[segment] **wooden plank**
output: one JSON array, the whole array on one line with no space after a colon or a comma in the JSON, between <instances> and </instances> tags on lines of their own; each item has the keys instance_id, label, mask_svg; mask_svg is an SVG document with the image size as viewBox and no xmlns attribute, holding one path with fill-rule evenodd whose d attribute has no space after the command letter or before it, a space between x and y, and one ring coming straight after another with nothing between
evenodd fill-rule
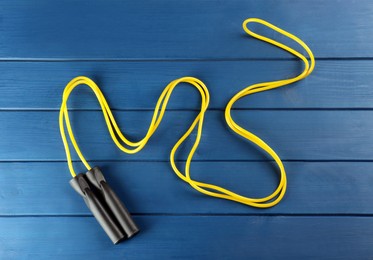
<instances>
[{"instance_id":1,"label":"wooden plank","mask_svg":"<svg viewBox=\"0 0 373 260\"><path fill-rule=\"evenodd\" d=\"M137 236L116 246L112 245L109 240L93 218L81 217L70 218L66 217L48 218L44 217L32 218L2 218L0 222L0 258L5 259L23 258L54 259L165 259L270 259L327 259L369 259L373 252L372 244L373 218L369 217L259 217L222 216L218 217L187 216L183 217L163 216L142 216L134 218L143 229Z\"/></svg>"},{"instance_id":2,"label":"wooden plank","mask_svg":"<svg viewBox=\"0 0 373 260\"><path fill-rule=\"evenodd\" d=\"M266 210L253 208L232 202L209 197L202 195L176 177L167 162L95 162L91 164L101 166L107 180L122 199L132 213L139 214L256 214L269 215L278 214L282 215L303 214L326 214L330 215L343 214L372 215L373 192L371 186L373 179L373 163L369 162L356 163L352 162L286 162L285 166L288 174L288 191L282 202L275 207ZM70 179L66 164L62 162L50 162L40 163L0 163L0 216L41 215L90 215L82 199L72 189L68 183ZM262 197L268 195L277 186L278 178L271 163L263 162L194 162L192 166L192 176L198 180L220 185L247 196L254 197Z\"/></svg>"},{"instance_id":3,"label":"wooden plank","mask_svg":"<svg viewBox=\"0 0 373 260\"><path fill-rule=\"evenodd\" d=\"M373 130L373 111L251 111L239 110L233 112L233 118L245 128L257 134L271 146L284 160L373 160L372 152L373 140L370 134ZM127 155L116 148L108 134L101 112L97 111L72 111L72 121L78 142L87 158L91 160L168 160L170 151L176 141L187 128L197 112L191 111L169 111L155 134L144 149L137 155ZM32 112L2 111L0 115L0 122L5 122L0 125L0 160L13 161L36 160L40 161L51 160L66 160L58 127L58 111ZM206 114L202 142L195 155L195 160L268 160L266 156L253 145L243 140L229 130L224 121L224 115L222 111L210 111ZM127 135L137 141L146 131L151 117L151 111L121 111L115 113L118 123ZM189 141L177 156L178 161L186 158L188 147L193 141Z\"/></svg>"},{"instance_id":4,"label":"wooden plank","mask_svg":"<svg viewBox=\"0 0 373 260\"><path fill-rule=\"evenodd\" d=\"M356 4L353 0L339 1L294 1L288 0L278 4L276 0L258 1L251 0L221 1L216 0L204 1L177 1L167 0L160 4L156 1L149 0L142 2L114 1L109 6L105 0L93 1L80 1L66 0L56 3L45 0L34 2L22 0L2 0L0 58L5 59L157 59L166 59L285 58L292 57L282 51L246 36L240 26L247 17L258 17L263 18L295 34L307 42L318 58L339 57L343 58L354 57L372 57L373 50L372 41L373 10L371 1L363 0ZM258 27L259 32L274 36L273 32Z\"/></svg>"},{"instance_id":5,"label":"wooden plank","mask_svg":"<svg viewBox=\"0 0 373 260\"><path fill-rule=\"evenodd\" d=\"M238 91L251 84L293 76L300 70L300 63L296 61L193 61L189 62L4 62L0 63L0 109L59 109L63 89L69 80L78 75L86 75L93 78L100 85L113 109L153 109L156 101L164 87L172 80L187 75L199 77L205 82L209 89L211 96L210 109L223 109L231 97ZM297 84L244 98L235 104L236 108L357 108L373 108L373 91L370 85L372 76L369 72L373 66L373 60L349 60L345 61L337 60L317 61L316 71L307 79ZM200 101L199 94L190 87L180 86L174 93L169 104L169 109L198 109ZM87 88L81 87L72 94L70 108L93 109L98 109L97 101Z\"/></svg>"}]
</instances>

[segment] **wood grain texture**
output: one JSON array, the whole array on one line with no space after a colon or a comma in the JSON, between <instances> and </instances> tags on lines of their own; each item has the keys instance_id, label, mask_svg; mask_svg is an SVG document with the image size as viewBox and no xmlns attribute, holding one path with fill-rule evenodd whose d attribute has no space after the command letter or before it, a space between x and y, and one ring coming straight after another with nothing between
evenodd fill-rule
<instances>
[{"instance_id":1,"label":"wood grain texture","mask_svg":"<svg viewBox=\"0 0 373 260\"><path fill-rule=\"evenodd\" d=\"M239 110L233 112L233 118L243 127L256 134L269 143L274 150L285 160L373 160L372 149L373 143L371 136L373 129L373 111L251 111ZM71 118L76 137L86 157L90 160L157 160L168 161L171 149L176 142L187 128L197 112L193 111L169 111L157 131L144 149L136 155L128 155L119 150L113 143L109 135L101 112L97 111L73 111ZM7 124L0 124L0 135L7 138L0 138L0 160L7 161L44 160L66 160L58 127L58 112L27 112L9 111L0 113L0 121ZM267 160L268 158L252 144L243 140L235 134L230 131L224 121L224 113L220 111L210 111L206 114L202 140L200 146L195 155L195 160ZM117 121L127 135L136 141L145 134L151 118L151 111L116 111ZM193 140L190 140L176 157L179 161L185 159Z\"/></svg>"},{"instance_id":2,"label":"wood grain texture","mask_svg":"<svg viewBox=\"0 0 373 260\"><path fill-rule=\"evenodd\" d=\"M39 217L35 218L2 218L0 224L0 237L1 245L0 258L5 259L23 259L27 258L48 259L124 259L263 259L297 259L365 259L369 259L373 252L372 244L373 218L329 217L266 217L228 216L203 217L199 216L142 216L135 218L142 230L135 238L116 246L112 245L110 241L99 227L94 218L81 217L71 218L62 217L52 218Z\"/></svg>"},{"instance_id":3,"label":"wood grain texture","mask_svg":"<svg viewBox=\"0 0 373 260\"><path fill-rule=\"evenodd\" d=\"M297 214L320 215L372 215L373 192L371 186L373 179L373 164L368 162L361 163L347 162L286 162L285 166L288 174L288 190L285 197L281 203L275 207L266 210L253 208L232 202L209 197L199 193L175 176L168 162L92 162L92 165L98 165L102 168L108 182L122 199L131 212L137 214L220 214L291 215ZM30 163L0 163L0 216L44 215L63 216L90 215L89 211L81 198L69 185L70 176L66 164L62 162L47 162L41 163L34 162ZM272 163L264 162L194 162L191 169L193 178L223 186L244 195L252 197L262 197L270 193L278 183L278 174ZM77 169L83 170L82 166L78 164Z\"/></svg>"},{"instance_id":4,"label":"wood grain texture","mask_svg":"<svg viewBox=\"0 0 373 260\"><path fill-rule=\"evenodd\" d=\"M210 109L223 109L234 94L248 85L260 82L291 77L301 70L301 61L290 61L217 61L163 62L0 62L0 109L59 109L61 101L61 94L68 81L79 75L89 76L97 82L106 96L112 108L117 109L153 109L157 99L166 85L176 78L188 75L197 77L204 81L209 89L211 96ZM298 83L283 88L249 96L236 103L235 108L245 109L258 108L290 109L297 108L303 109L356 108L373 108L373 89L371 85L371 71L373 67L373 60L322 60L317 62L316 69L310 77ZM200 102L199 93L192 88L182 85L175 90L169 104L169 109L198 109ZM97 109L98 105L96 99L88 88L80 87L71 95L70 108L79 109Z\"/></svg>"},{"instance_id":5,"label":"wood grain texture","mask_svg":"<svg viewBox=\"0 0 373 260\"><path fill-rule=\"evenodd\" d=\"M373 255L372 241L373 227L373 152L373 104L372 71L373 63L373 6L370 0L352 1L235 0L143 1L68 0L48 1L2 0L0 7L0 259L311 259L371 259ZM240 26L247 17L261 17L297 35L309 45L317 58L315 71L309 78L291 86L251 96L237 103L232 117L245 128L261 137L284 159L288 177L288 189L284 200L275 207L263 210L205 196L197 192L174 175L168 161L171 148L196 115L200 100L196 91L189 87L180 87L174 93L163 122L144 150L135 155L126 155L115 147L107 132L95 99L87 88L78 88L70 103L73 127L82 150L92 164L101 166L107 179L128 207L142 230L134 239L114 247L87 209L82 200L69 186L69 175L58 127L58 113L63 89L68 81L79 75L91 76L104 91L124 132L133 139L139 139L146 131L156 99L167 83L176 78L188 75L198 77L206 83L211 92L211 104L206 116L201 144L192 163L192 178L217 184L251 197L262 197L271 192L279 180L273 164L263 153L231 132L225 124L223 109L233 94L250 84L293 76L302 69L302 64L286 52L247 36ZM289 44L287 39L259 26L254 27L259 32ZM183 166L191 141L177 155L178 165ZM79 172L83 170L81 163L75 163Z\"/></svg>"},{"instance_id":6,"label":"wood grain texture","mask_svg":"<svg viewBox=\"0 0 373 260\"><path fill-rule=\"evenodd\" d=\"M373 50L372 37L373 9L369 0L362 0L357 3L353 0L337 1L284 1L280 4L275 0L258 1L250 0L221 1L217 0L199 1L178 1L166 0L161 2L153 0L141 1L111 1L109 5L105 0L93 1L82 1L64 0L57 3L45 0L34 2L19 0L2 0L0 58L5 59L176 59L217 59L272 58L290 58L291 55L246 36L241 26L242 22L248 17L260 17L288 30L307 42L317 57L329 58L372 57ZM259 32L274 36L273 32L258 27Z\"/></svg>"}]
</instances>

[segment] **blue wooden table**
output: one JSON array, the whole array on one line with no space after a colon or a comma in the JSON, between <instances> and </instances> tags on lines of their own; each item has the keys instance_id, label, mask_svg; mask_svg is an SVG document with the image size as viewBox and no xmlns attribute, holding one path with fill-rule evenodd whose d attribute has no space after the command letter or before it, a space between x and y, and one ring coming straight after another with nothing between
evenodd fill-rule
<instances>
[{"instance_id":1,"label":"blue wooden table","mask_svg":"<svg viewBox=\"0 0 373 260\"><path fill-rule=\"evenodd\" d=\"M373 259L373 74L373 4L370 0L264 1L245 0L225 1L214 0L202 1L106 1L72 0L50 1L2 0L0 7L0 259L318 259ZM239 90L250 84L293 76L302 69L302 63L281 50L247 36L241 28L242 21L249 17L260 17L290 31L308 43L317 59L315 72L304 81L287 87L251 96L237 103L233 115L236 121L268 142L284 161L288 176L288 193L278 206L263 210L201 195L177 178L169 165L168 158L170 150L196 114L200 101L197 92L191 88L178 88L174 94L163 122L145 149L136 155L123 154L113 145L94 97L88 89L82 88L76 91L70 103L72 119L78 142L93 165L101 165L108 180L126 203L141 228L141 233L134 238L116 246L111 243L76 193L68 185L70 179L58 127L58 111L64 86L75 76L85 75L94 79L106 95L124 132L135 139L144 136L157 98L168 82L185 75L198 77L205 82L211 93L211 103L206 119L202 140L191 169L193 177L221 185L251 197L259 197L271 193L278 181L271 161L253 145L235 136L225 124L223 110L228 100ZM183 166L186 156L187 148L178 155L178 163ZM280 39L284 38L257 26L258 31ZM76 163L78 170L84 170L82 164Z\"/></svg>"}]
</instances>

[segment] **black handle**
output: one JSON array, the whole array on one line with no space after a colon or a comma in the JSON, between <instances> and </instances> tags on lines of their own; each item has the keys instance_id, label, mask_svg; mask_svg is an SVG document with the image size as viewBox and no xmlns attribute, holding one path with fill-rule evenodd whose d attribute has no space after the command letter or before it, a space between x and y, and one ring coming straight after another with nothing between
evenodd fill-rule
<instances>
[{"instance_id":1,"label":"black handle","mask_svg":"<svg viewBox=\"0 0 373 260\"><path fill-rule=\"evenodd\" d=\"M139 229L133 220L130 214L124 205L106 181L101 171L98 167L94 167L85 174L80 174L74 177L70 182L70 183L74 190L84 198L85 203L113 243L116 244L123 240L131 237L138 233Z\"/></svg>"},{"instance_id":2,"label":"black handle","mask_svg":"<svg viewBox=\"0 0 373 260\"><path fill-rule=\"evenodd\" d=\"M115 193L110 186L106 181L101 171L98 167L95 167L86 173L86 176L91 183L101 192L103 199L108 206L118 222L120 226L125 233L128 239L133 236L139 232L139 229L133 220L130 214L125 206Z\"/></svg>"}]
</instances>

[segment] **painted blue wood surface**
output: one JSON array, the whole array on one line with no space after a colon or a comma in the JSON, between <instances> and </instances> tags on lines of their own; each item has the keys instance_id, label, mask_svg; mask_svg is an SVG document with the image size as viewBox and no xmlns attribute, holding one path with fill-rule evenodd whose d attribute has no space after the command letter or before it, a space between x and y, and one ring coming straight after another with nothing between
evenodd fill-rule
<instances>
[{"instance_id":1,"label":"painted blue wood surface","mask_svg":"<svg viewBox=\"0 0 373 260\"><path fill-rule=\"evenodd\" d=\"M373 131L373 111L321 111L317 110L307 111L257 111L239 110L233 112L232 116L241 126L258 135L275 149L284 160L373 160L371 131ZM82 148L83 153L91 160L155 160L168 161L171 148L186 130L196 115L197 111L168 111L163 121L144 149L135 155L129 155L124 153L116 147L110 137L101 112L97 111L73 111L71 118L78 142ZM7 123L0 125L0 136L7 136L0 140L0 160L7 161L20 161L35 160L40 161L51 160L58 161L65 160L65 155L58 127L58 111L52 111L7 111L0 113L0 121ZM265 160L269 159L256 146L234 134L226 125L223 111L210 111L206 113L202 140L195 156L195 160ZM115 114L121 127L126 134L134 140L139 140L145 134L152 116L152 111L117 111ZM186 159L187 153L194 139L190 139L177 156L178 160ZM191 138L196 138L194 133Z\"/></svg>"},{"instance_id":2,"label":"painted blue wood surface","mask_svg":"<svg viewBox=\"0 0 373 260\"><path fill-rule=\"evenodd\" d=\"M274 61L214 61L166 62L0 62L1 75L0 80L0 109L44 109L55 110L59 109L63 88L71 79L79 75L89 76L97 82L106 96L111 107L115 109L153 109L157 99L166 85L174 79L187 75L194 76L202 79L209 89L211 96L210 109L223 109L231 97L242 88L254 83L291 77L301 70L302 63L296 60L286 61ZM277 109L332 108L373 108L373 91L370 72L373 68L373 62L369 60L318 60L316 69L310 78L296 84L279 89L246 97L235 104L235 108ZM168 109L198 109L200 102L199 93L191 87L179 86L173 94ZM98 103L88 88L81 87L76 89L71 97L70 108L81 109L98 109ZM53 74L53 81L44 76Z\"/></svg>"},{"instance_id":3,"label":"painted blue wood surface","mask_svg":"<svg viewBox=\"0 0 373 260\"><path fill-rule=\"evenodd\" d=\"M138 214L224 214L265 215L306 215L373 215L373 191L371 187L373 180L373 164L369 162L360 163L348 162L285 162L288 175L288 192L282 202L277 206L266 210L253 208L228 201L211 198L199 193L175 176L168 162L92 162L92 165L100 165L109 181L115 190L125 202L131 212ZM68 184L70 178L65 162L60 162L24 162L20 163L0 163L0 212L0 216L49 215L90 215L82 200L76 195ZM254 197L260 197L270 193L277 185L278 176L275 171L273 164L266 162L194 162L191 168L193 178L204 181L218 184L243 194ZM82 166L77 163L77 169L83 170Z\"/></svg>"},{"instance_id":4,"label":"painted blue wood surface","mask_svg":"<svg viewBox=\"0 0 373 260\"><path fill-rule=\"evenodd\" d=\"M257 1L236 0L230 1L207 0L203 1L194 0L182 1L165 0L160 3L156 0L136 1L110 1L109 5L106 0L91 1L83 0L76 1L68 0L53 2L46 0L35 2L21 0L7 0L2 2L2 23L0 56L4 59L57 59L197 59L289 58L291 55L251 38L244 33L241 24L247 17L261 17L295 34L308 43L318 58L351 57L372 57L373 50L371 29L373 21L373 11L370 0L361 0L357 3L351 0L337 1L296 1L288 0L279 2L275 0ZM259 32L266 32L272 36L273 32L258 27Z\"/></svg>"},{"instance_id":5,"label":"painted blue wood surface","mask_svg":"<svg viewBox=\"0 0 373 260\"><path fill-rule=\"evenodd\" d=\"M371 259L373 226L373 152L373 123L372 52L373 4L369 1L275 1L215 0L197 1L110 1L64 0L56 2L45 1L3 0L0 6L0 259L255 259ZM242 31L241 22L248 17L263 18L295 34L307 42L318 58L315 71L309 78L294 85L245 98L237 103L233 116L242 126L257 134L270 144L285 162L288 175L288 191L283 201L274 208L262 210L201 195L174 175L168 161L170 149L192 120L200 101L196 91L184 85L175 91L164 120L146 148L137 155L126 155L119 151L109 138L95 99L86 88L78 89L69 104L74 110L71 114L78 141L91 164L102 166L108 180L123 199L143 230L136 238L114 247L84 205L83 201L68 185L69 176L58 128L58 111L64 86L73 76L84 75L92 77L104 91L124 132L134 139L140 138L146 130L156 99L167 83L176 78L187 75L199 77L208 85L211 95L210 109L207 113L202 140L191 169L192 176L199 180L215 183L252 197L264 196L275 188L279 177L273 163L254 146L233 134L225 124L223 109L234 93L246 86L258 82L291 77L301 70L302 63L279 49L251 38ZM177 156L179 166L183 166L189 142ZM289 42L285 39L257 25L258 32ZM78 170L83 170L82 164L75 163Z\"/></svg>"},{"instance_id":6,"label":"painted blue wood surface","mask_svg":"<svg viewBox=\"0 0 373 260\"><path fill-rule=\"evenodd\" d=\"M72 218L60 217L3 218L0 224L0 239L2 246L0 253L1 258L68 259L218 259L274 259L344 259L368 259L373 253L372 241L373 219L364 217L267 217L225 216L143 216L134 218L144 230L133 239L117 246L113 246L110 241L99 228L93 217L76 217Z\"/></svg>"}]
</instances>

